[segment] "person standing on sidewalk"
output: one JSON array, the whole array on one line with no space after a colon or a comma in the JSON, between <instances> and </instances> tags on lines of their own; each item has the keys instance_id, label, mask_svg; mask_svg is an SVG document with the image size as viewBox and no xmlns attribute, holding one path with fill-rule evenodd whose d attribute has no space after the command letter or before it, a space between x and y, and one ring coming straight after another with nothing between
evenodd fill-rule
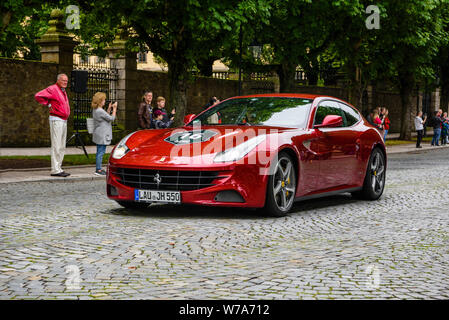
<instances>
[{"instance_id":1,"label":"person standing on sidewalk","mask_svg":"<svg viewBox=\"0 0 449 320\"><path fill-rule=\"evenodd\" d=\"M162 112L163 117L162 121L165 123L169 123L169 121L173 121L174 120L174 116L176 112L173 108L169 117L168 113L165 108L165 98L161 96L159 96L156 101L157 105L156 107L153 111L153 117L155 117L155 113L158 109L159 110ZM156 119L152 119L154 120L153 123L155 123Z\"/></svg>"},{"instance_id":2,"label":"person standing on sidewalk","mask_svg":"<svg viewBox=\"0 0 449 320\"><path fill-rule=\"evenodd\" d=\"M447 144L447 140L449 132L449 122L448 120L444 118L444 115L442 118L443 121L441 131L441 145L445 145Z\"/></svg>"},{"instance_id":3,"label":"person standing on sidewalk","mask_svg":"<svg viewBox=\"0 0 449 320\"><path fill-rule=\"evenodd\" d=\"M50 135L51 139L51 176L66 177L70 175L70 174L62 170L62 165L66 147L67 125L67 120L70 114L70 109L69 100L66 91L68 82L68 78L66 74L58 74L56 83L35 94L35 99L39 104L47 106L49 110Z\"/></svg>"},{"instance_id":4,"label":"person standing on sidewalk","mask_svg":"<svg viewBox=\"0 0 449 320\"><path fill-rule=\"evenodd\" d=\"M442 138L444 135L444 140L443 137L441 142L444 146L445 145L449 143L449 132L446 130L448 130L449 120L447 112L444 112L441 118L442 118L443 123L442 124Z\"/></svg>"},{"instance_id":5,"label":"person standing on sidewalk","mask_svg":"<svg viewBox=\"0 0 449 320\"><path fill-rule=\"evenodd\" d=\"M151 106L153 95L152 91L145 91L143 98L142 96L142 101L139 105L138 112L138 120L139 128L144 129L150 129L152 126L152 116L153 110Z\"/></svg>"},{"instance_id":6,"label":"person standing on sidewalk","mask_svg":"<svg viewBox=\"0 0 449 320\"><path fill-rule=\"evenodd\" d=\"M172 119L167 122L164 122L163 119L163 114L161 110L155 110L154 115L153 123L153 127L156 129L162 129L169 128L173 122L173 120Z\"/></svg>"},{"instance_id":7,"label":"person standing on sidewalk","mask_svg":"<svg viewBox=\"0 0 449 320\"><path fill-rule=\"evenodd\" d=\"M387 108L383 108L383 116L381 120L382 120L382 125L384 129L384 133L383 138L385 143L386 137L387 136L390 126L390 120L388 116L388 110Z\"/></svg>"},{"instance_id":8,"label":"person standing on sidewalk","mask_svg":"<svg viewBox=\"0 0 449 320\"><path fill-rule=\"evenodd\" d=\"M439 111L435 111L432 120L432 124L434 131L433 137L431 143L432 146L439 146L439 141L441 133L442 122L441 115L441 108Z\"/></svg>"},{"instance_id":9,"label":"person standing on sidewalk","mask_svg":"<svg viewBox=\"0 0 449 320\"><path fill-rule=\"evenodd\" d=\"M426 117L422 118L422 111L419 111L416 116L414 121L415 125L415 129L417 132L417 139L416 148L422 148L421 143L423 137L424 129L424 125L426 121Z\"/></svg>"},{"instance_id":10,"label":"person standing on sidewalk","mask_svg":"<svg viewBox=\"0 0 449 320\"><path fill-rule=\"evenodd\" d=\"M94 127L92 141L97 144L96 161L96 169L94 173L96 175L106 175L106 172L102 168L102 161L106 150L106 146L111 144L112 138L112 123L116 117L117 105L117 101L112 104L110 102L106 112L103 108L106 100L106 94L103 92L98 92L93 96L91 104L93 109L92 113L94 121ZM112 108L112 114L110 113Z\"/></svg>"}]
</instances>

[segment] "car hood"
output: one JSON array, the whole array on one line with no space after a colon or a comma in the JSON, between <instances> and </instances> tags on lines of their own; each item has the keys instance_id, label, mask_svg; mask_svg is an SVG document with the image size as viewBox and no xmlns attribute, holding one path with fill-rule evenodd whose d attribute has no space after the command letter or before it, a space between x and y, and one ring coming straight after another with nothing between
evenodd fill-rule
<instances>
[{"instance_id":1,"label":"car hood","mask_svg":"<svg viewBox=\"0 0 449 320\"><path fill-rule=\"evenodd\" d=\"M230 149L254 137L265 135L266 139L258 146L258 150L265 152L272 149L279 139L280 133L296 130L291 128L259 126L206 126L199 128L187 127L157 130L144 130L138 131L131 136L126 143L130 150L122 159L113 161L133 166L152 165L165 165L169 166L176 165L209 164L213 164L213 160L217 153Z\"/></svg>"}]
</instances>

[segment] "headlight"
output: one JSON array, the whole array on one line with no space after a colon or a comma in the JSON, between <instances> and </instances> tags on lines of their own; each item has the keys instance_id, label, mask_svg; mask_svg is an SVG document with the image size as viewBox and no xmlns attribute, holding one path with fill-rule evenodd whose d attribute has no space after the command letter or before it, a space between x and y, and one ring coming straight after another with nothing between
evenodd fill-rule
<instances>
[{"instance_id":1,"label":"headlight","mask_svg":"<svg viewBox=\"0 0 449 320\"><path fill-rule=\"evenodd\" d=\"M266 135L260 135L253 138L233 148L217 153L214 159L214 162L229 162L236 161L242 158L255 148L258 145L266 139Z\"/></svg>"},{"instance_id":2,"label":"headlight","mask_svg":"<svg viewBox=\"0 0 449 320\"><path fill-rule=\"evenodd\" d=\"M128 146L126 144L127 141L134 132L130 134L129 134L125 137L119 142L114 150L113 154L110 156L115 159L121 159L129 150Z\"/></svg>"}]
</instances>

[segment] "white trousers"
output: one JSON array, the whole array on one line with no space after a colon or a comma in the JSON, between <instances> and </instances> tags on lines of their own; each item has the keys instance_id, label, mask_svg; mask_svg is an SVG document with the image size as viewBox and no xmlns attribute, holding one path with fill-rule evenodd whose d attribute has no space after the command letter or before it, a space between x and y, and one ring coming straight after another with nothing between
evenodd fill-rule
<instances>
[{"instance_id":1,"label":"white trousers","mask_svg":"<svg viewBox=\"0 0 449 320\"><path fill-rule=\"evenodd\" d=\"M50 121L51 151L51 174L57 174L63 171L61 167L63 160L66 146L67 126L67 121L51 120Z\"/></svg>"}]
</instances>

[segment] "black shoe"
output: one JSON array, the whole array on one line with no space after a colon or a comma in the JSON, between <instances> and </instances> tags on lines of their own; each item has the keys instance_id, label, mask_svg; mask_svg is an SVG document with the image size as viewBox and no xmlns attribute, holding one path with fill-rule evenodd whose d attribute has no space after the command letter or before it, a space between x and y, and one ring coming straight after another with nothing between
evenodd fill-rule
<instances>
[{"instance_id":1,"label":"black shoe","mask_svg":"<svg viewBox=\"0 0 449 320\"><path fill-rule=\"evenodd\" d=\"M422 148L422 146L418 146L415 148Z\"/></svg>"},{"instance_id":2,"label":"black shoe","mask_svg":"<svg viewBox=\"0 0 449 320\"><path fill-rule=\"evenodd\" d=\"M97 170L99 171L95 171L94 174L100 176L106 176L106 172L103 170Z\"/></svg>"},{"instance_id":3,"label":"black shoe","mask_svg":"<svg viewBox=\"0 0 449 320\"><path fill-rule=\"evenodd\" d=\"M63 171L62 172L55 174L51 174L51 176L60 177L65 177L70 176L70 174Z\"/></svg>"}]
</instances>

